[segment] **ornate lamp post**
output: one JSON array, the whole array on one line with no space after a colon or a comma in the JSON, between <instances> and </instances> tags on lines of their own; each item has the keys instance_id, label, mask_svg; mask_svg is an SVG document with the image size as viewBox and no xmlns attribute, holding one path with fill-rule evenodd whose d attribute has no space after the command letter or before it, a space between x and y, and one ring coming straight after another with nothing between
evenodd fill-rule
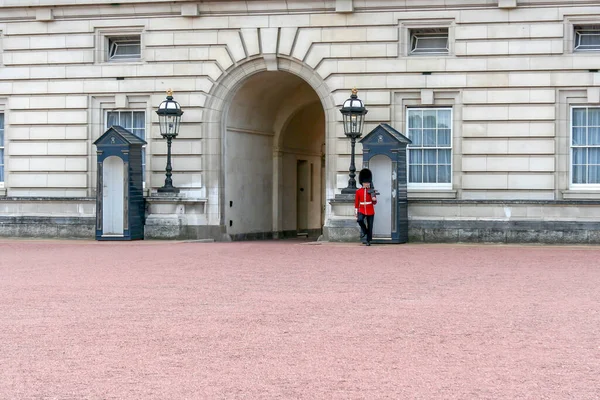
<instances>
[{"instance_id":1,"label":"ornate lamp post","mask_svg":"<svg viewBox=\"0 0 600 400\"><path fill-rule=\"evenodd\" d=\"M167 98L159 106L157 112L159 119L160 131L162 136L167 139L167 153L166 176L164 187L157 188L159 193L179 193L179 189L173 186L171 176L172 176L171 155L171 145L172 139L176 138L178 134L180 124L181 116L183 112L178 102L173 100L172 92L169 88L167 92Z\"/></svg>"},{"instance_id":2,"label":"ornate lamp post","mask_svg":"<svg viewBox=\"0 0 600 400\"><path fill-rule=\"evenodd\" d=\"M344 132L346 136L350 138L351 142L351 161L349 171L349 177L348 186L341 190L342 194L354 194L357 189L355 177L356 176L355 159L355 145L356 141L362 134L364 118L368 111L364 106L363 102L357 97L357 89L353 87L351 97L344 102L343 106L340 110L343 116Z\"/></svg>"}]
</instances>

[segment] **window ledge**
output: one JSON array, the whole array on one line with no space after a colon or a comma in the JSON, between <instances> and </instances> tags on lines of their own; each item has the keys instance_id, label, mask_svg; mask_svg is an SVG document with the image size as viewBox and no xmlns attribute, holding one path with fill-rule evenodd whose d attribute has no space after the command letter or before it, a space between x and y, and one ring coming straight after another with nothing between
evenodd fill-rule
<instances>
[{"instance_id":1,"label":"window ledge","mask_svg":"<svg viewBox=\"0 0 600 400\"><path fill-rule=\"evenodd\" d=\"M453 56L453 54L449 53L410 53L406 55L408 56L406 57L444 57Z\"/></svg>"},{"instance_id":2,"label":"window ledge","mask_svg":"<svg viewBox=\"0 0 600 400\"><path fill-rule=\"evenodd\" d=\"M138 59L125 59L121 60L104 60L99 62L98 64L109 65L125 65L123 64L130 65L142 65L146 63L144 60Z\"/></svg>"},{"instance_id":3,"label":"window ledge","mask_svg":"<svg viewBox=\"0 0 600 400\"><path fill-rule=\"evenodd\" d=\"M587 190L568 190L562 191L562 195L563 199L568 200L596 200L600 199L600 189L589 189Z\"/></svg>"},{"instance_id":4,"label":"window ledge","mask_svg":"<svg viewBox=\"0 0 600 400\"><path fill-rule=\"evenodd\" d=\"M407 193L408 200L423 199L456 199L457 192L454 190L414 190L409 189Z\"/></svg>"},{"instance_id":5,"label":"window ledge","mask_svg":"<svg viewBox=\"0 0 600 400\"><path fill-rule=\"evenodd\" d=\"M0 196L2 197L6 197L7 193L7 192L6 188L2 187L0 187Z\"/></svg>"}]
</instances>

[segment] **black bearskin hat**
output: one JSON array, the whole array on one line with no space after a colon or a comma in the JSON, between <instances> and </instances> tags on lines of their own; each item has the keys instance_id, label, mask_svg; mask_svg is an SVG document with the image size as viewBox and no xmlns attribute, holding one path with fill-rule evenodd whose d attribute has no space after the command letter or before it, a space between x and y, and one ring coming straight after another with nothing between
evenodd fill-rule
<instances>
[{"instance_id":1,"label":"black bearskin hat","mask_svg":"<svg viewBox=\"0 0 600 400\"><path fill-rule=\"evenodd\" d=\"M363 183L372 183L372 173L369 169L365 168L359 172L359 182L362 186Z\"/></svg>"}]
</instances>

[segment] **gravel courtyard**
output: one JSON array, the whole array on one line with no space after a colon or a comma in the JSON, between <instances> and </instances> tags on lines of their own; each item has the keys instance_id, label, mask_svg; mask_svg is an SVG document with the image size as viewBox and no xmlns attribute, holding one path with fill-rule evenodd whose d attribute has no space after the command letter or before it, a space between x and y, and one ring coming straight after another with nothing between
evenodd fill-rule
<instances>
[{"instance_id":1,"label":"gravel courtyard","mask_svg":"<svg viewBox=\"0 0 600 400\"><path fill-rule=\"evenodd\" d=\"M361 246L357 244L314 243L299 241L272 241L225 243L162 242L150 241L126 242L0 240L0 399L579 399L600 399L600 247L589 247L413 244Z\"/></svg>"}]
</instances>

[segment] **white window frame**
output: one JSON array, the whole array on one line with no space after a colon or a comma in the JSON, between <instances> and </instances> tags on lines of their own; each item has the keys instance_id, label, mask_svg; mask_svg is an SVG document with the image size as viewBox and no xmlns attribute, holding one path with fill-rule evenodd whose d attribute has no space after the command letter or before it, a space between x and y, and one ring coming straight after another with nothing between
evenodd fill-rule
<instances>
[{"instance_id":1,"label":"white window frame","mask_svg":"<svg viewBox=\"0 0 600 400\"><path fill-rule=\"evenodd\" d=\"M409 29L409 47L408 54L412 56L417 55L445 55L449 54L449 29L446 27L442 28L415 28ZM446 38L446 47L437 49L433 51L419 51L419 46L414 46L412 45L418 43L419 38L423 39L430 38Z\"/></svg>"},{"instance_id":2,"label":"white window frame","mask_svg":"<svg viewBox=\"0 0 600 400\"><path fill-rule=\"evenodd\" d=\"M404 57L453 57L455 49L455 23L454 19L441 19L439 20L404 20L399 23L400 36L399 45L399 56ZM419 31L427 31L430 30L447 30L447 52L429 53L422 52L413 53L411 52L412 32Z\"/></svg>"},{"instance_id":3,"label":"white window frame","mask_svg":"<svg viewBox=\"0 0 600 400\"><path fill-rule=\"evenodd\" d=\"M600 23L596 24L579 24L573 25L573 52L579 53L594 52L600 52ZM593 35L597 36L599 43L593 48L578 48L577 43L580 36L580 31L587 31L594 32Z\"/></svg>"},{"instance_id":4,"label":"white window frame","mask_svg":"<svg viewBox=\"0 0 600 400\"><path fill-rule=\"evenodd\" d=\"M141 60L141 35L137 34L136 35L120 36L106 36L107 43L106 50L107 48L106 60L109 62L125 62L133 60ZM117 54L119 46L123 47L131 45L137 45L139 48L139 53L135 54L131 54L121 55Z\"/></svg>"},{"instance_id":5,"label":"white window frame","mask_svg":"<svg viewBox=\"0 0 600 400\"><path fill-rule=\"evenodd\" d=\"M574 123L573 113L575 109L600 109L600 106L586 105L572 105L569 109L569 187L574 190L583 189L596 190L600 190L600 183L574 183L574 164L573 149L575 146L573 146L573 128L574 130L573 121ZM600 148L600 145L596 145L592 146L577 146L578 147L596 147ZM589 127L586 121L586 128L590 128Z\"/></svg>"},{"instance_id":6,"label":"white window frame","mask_svg":"<svg viewBox=\"0 0 600 400\"><path fill-rule=\"evenodd\" d=\"M112 64L117 63L140 63L144 61L144 54L145 50L143 37L144 29L143 27L126 27L122 28L102 28L96 29L96 57L95 59L96 63L108 63ZM140 44L140 52L139 56L131 57L126 57L111 59L110 56L110 41L119 38L123 39L130 38L139 38Z\"/></svg>"},{"instance_id":7,"label":"white window frame","mask_svg":"<svg viewBox=\"0 0 600 400\"><path fill-rule=\"evenodd\" d=\"M406 113L405 128L406 136L410 138L409 124L410 122L409 111L425 111L450 110L450 142L449 146L439 147L424 146L415 148L410 145L407 146L407 189L428 190L448 190L452 189L453 181L453 169L454 165L453 160L453 136L454 132L453 119L453 114L454 112L453 107L434 106L436 107L406 107L405 112ZM411 149L424 149L428 150L439 149L450 149L450 182L430 183L416 183L410 182L410 157Z\"/></svg>"},{"instance_id":8,"label":"white window frame","mask_svg":"<svg viewBox=\"0 0 600 400\"><path fill-rule=\"evenodd\" d=\"M133 112L140 112L144 113L144 135L141 139L147 142L148 130L147 113L145 109L132 108L130 109L105 109L103 115L103 126L105 127L105 131L111 127L108 124L108 113L119 113L119 121L121 117L121 113L132 113L132 122L133 120ZM146 181L148 178L148 173L147 169L148 163L148 153L146 150L147 145L143 145L142 148L144 164L142 165L143 173L143 188L146 189ZM134 128L120 125L123 128L128 130L138 137L139 137L134 130Z\"/></svg>"}]
</instances>

